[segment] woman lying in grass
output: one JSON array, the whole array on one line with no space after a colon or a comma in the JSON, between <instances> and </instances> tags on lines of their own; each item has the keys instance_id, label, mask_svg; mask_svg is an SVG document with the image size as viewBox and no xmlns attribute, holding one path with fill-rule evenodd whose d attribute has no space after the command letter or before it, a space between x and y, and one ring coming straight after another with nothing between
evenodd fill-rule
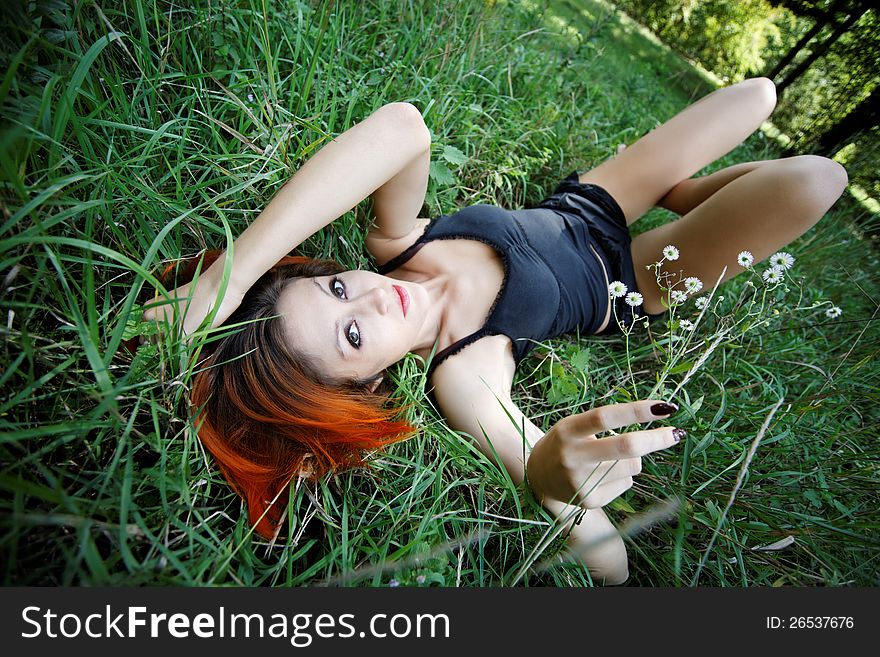
<instances>
[{"instance_id":1,"label":"woman lying in grass","mask_svg":"<svg viewBox=\"0 0 880 657\"><path fill-rule=\"evenodd\" d=\"M228 279L224 281L225 254L206 259L199 278L172 291L171 301L150 308L148 319L177 319L184 333L191 334L208 318L227 284L210 326L226 325L230 331L210 346L210 363L196 377L192 394L201 439L232 486L247 502L250 520L266 538L279 531L288 484L297 476L320 477L331 469L361 464L364 451L407 437L415 429L398 420L378 390L384 371L411 351L428 362L427 383L450 426L473 436L482 451L506 469L516 483L526 479L533 493L558 519L571 524L569 538L598 582L621 583L629 574L624 543L601 509L631 486L645 454L674 446L686 432L669 426L597 438L600 433L669 417L676 409L670 401L646 400L597 408L562 419L545 433L524 416L510 397L515 367L537 341L571 331L594 334L614 331L633 318L633 302L647 315L664 313L664 293L657 281L667 276L712 282L733 276L741 251L761 261L814 226L844 190L848 176L837 162L812 156L739 164L696 179L691 176L738 145L767 118L775 105L775 89L768 79L752 79L712 93L593 170L570 176L534 209L512 211L481 204L432 220L419 218L428 182L430 135L417 108L407 103L390 103L336 138L306 163L234 243ZM343 271L336 263L285 256L295 247L370 195L374 219L365 244L381 271ZM632 239L626 227L654 206L668 208L682 217ZM680 248L681 258L667 258L656 274L648 270L669 244ZM636 293L626 298L608 294L614 280ZM571 521L581 509L587 510L578 524Z\"/></svg>"}]
</instances>

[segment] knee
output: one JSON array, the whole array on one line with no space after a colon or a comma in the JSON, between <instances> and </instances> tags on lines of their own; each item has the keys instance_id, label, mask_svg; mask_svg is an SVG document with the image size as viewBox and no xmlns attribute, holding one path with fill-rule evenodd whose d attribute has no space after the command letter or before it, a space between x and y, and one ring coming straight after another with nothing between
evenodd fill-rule
<instances>
[{"instance_id":1,"label":"knee","mask_svg":"<svg viewBox=\"0 0 880 657\"><path fill-rule=\"evenodd\" d=\"M809 155L804 157L809 158L811 165L816 171L815 175L818 180L822 181L823 185L828 188L828 192L834 196L832 202L842 195L848 184L848 175L845 168L839 163L831 159L821 156Z\"/></svg>"},{"instance_id":2,"label":"knee","mask_svg":"<svg viewBox=\"0 0 880 657\"><path fill-rule=\"evenodd\" d=\"M777 99L775 84L768 78L762 77L748 79L740 83L744 92L747 96L750 103L765 119L770 116L776 105Z\"/></svg>"},{"instance_id":3,"label":"knee","mask_svg":"<svg viewBox=\"0 0 880 657\"><path fill-rule=\"evenodd\" d=\"M825 157L813 155L802 155L790 158L794 182L797 186L799 195L821 214L828 210L843 193L848 183L848 176L844 167L837 162Z\"/></svg>"}]
</instances>

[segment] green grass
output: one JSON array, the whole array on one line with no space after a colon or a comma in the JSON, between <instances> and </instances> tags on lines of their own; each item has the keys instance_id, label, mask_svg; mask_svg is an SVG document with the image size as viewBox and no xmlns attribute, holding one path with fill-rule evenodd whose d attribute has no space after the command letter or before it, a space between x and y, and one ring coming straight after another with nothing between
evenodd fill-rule
<instances>
[{"instance_id":1,"label":"green grass","mask_svg":"<svg viewBox=\"0 0 880 657\"><path fill-rule=\"evenodd\" d=\"M270 545L253 536L238 501L206 458L188 419L186 400L193 366L166 340L132 358L119 348L134 307L148 297L160 264L208 247L220 248L258 214L278 188L321 144L390 100L411 101L421 109L435 140L426 216L486 200L512 208L536 202L565 174L593 166L712 88L712 82L602 3L365 2L308 3L245 1L224 7L137 0L112 10L102 4L39 2L22 17L5 12L2 84L0 302L3 349L0 365L0 559L4 584L347 585L590 585L583 567L554 559L563 543L533 499L444 424L423 394L421 368L409 357L392 376L421 433L373 458L371 467L291 490L290 538ZM714 354L676 398L684 407L677 422L691 433L680 451L650 458L643 473L611 512L620 524L666 498L681 500L675 519L645 528L630 544L632 585L678 586L696 582L706 586L878 584L878 480L877 255L853 227L862 207L844 198L820 225L791 247L808 297L829 298L845 311L836 321L815 313L787 313ZM650 391L664 362L648 339L634 336L628 362L623 338L559 339L535 351L519 370L516 399L545 428L567 413ZM303 245L303 253L335 257L347 266L371 267L362 247L366 212L364 204ZM717 165L777 156L775 142L759 133ZM784 402L772 418L728 514L720 521L752 441L779 398ZM790 535L795 543L783 551L754 551ZM655 210L636 227L638 231L669 218ZM732 301L744 287L736 281L723 292ZM671 373L665 384L671 390L683 374Z\"/></svg>"}]
</instances>

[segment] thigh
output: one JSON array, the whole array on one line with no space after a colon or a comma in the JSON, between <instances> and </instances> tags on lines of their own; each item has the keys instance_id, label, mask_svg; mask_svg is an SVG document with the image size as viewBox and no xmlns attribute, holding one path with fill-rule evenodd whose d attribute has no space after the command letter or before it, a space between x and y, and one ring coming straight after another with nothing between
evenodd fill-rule
<instances>
[{"instance_id":1,"label":"thigh","mask_svg":"<svg viewBox=\"0 0 880 657\"><path fill-rule=\"evenodd\" d=\"M681 112L631 145L615 157L580 176L580 182L597 184L607 190L621 206L629 224L653 207L677 185L734 148L759 127L775 106L775 91L772 82L764 78L757 78L715 91Z\"/></svg>"},{"instance_id":2,"label":"thigh","mask_svg":"<svg viewBox=\"0 0 880 657\"><path fill-rule=\"evenodd\" d=\"M673 282L688 276L698 277L707 289L744 271L737 263L738 252L749 251L757 264L807 231L826 213L843 191L847 183L846 173L840 165L828 159L814 156L800 156L787 159L768 161L731 181L681 218L634 237L631 248L637 284L644 297L644 312L655 313L664 310L660 300L662 294L655 282L653 270L645 267L660 260L662 248L670 243L681 251L678 259L664 264L663 272L671 276Z\"/></svg>"}]
</instances>

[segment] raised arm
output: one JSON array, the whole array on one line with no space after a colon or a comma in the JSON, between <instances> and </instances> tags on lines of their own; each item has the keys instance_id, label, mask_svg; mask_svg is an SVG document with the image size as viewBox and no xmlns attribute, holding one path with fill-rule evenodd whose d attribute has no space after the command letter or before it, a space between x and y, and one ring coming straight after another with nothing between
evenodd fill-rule
<instances>
[{"instance_id":1,"label":"raised arm","mask_svg":"<svg viewBox=\"0 0 880 657\"><path fill-rule=\"evenodd\" d=\"M257 218L234 242L231 275L223 302L211 325L218 326L234 311L246 290L285 255L309 237L355 206L369 195L376 193L380 212L375 218L380 225L392 213L380 210L391 205L398 209L402 204L392 205L388 199L396 196L380 191L383 186L398 187L397 176L408 177L411 161L425 158L430 146L430 134L417 108L408 103L392 103L384 106L328 143L306 162L281 189ZM185 334L194 331L208 314L217 298L226 257L221 257L202 274L196 290L184 285L175 298L192 297L184 325ZM385 229L391 233L401 230L400 219L402 212L393 212L393 219L387 219ZM148 318L156 319L169 314L167 306L164 311L152 310ZM422 205L420 198L411 221ZM415 205L414 201L402 205Z\"/></svg>"},{"instance_id":2,"label":"raised arm","mask_svg":"<svg viewBox=\"0 0 880 657\"><path fill-rule=\"evenodd\" d=\"M247 289L282 257L309 237L355 206L382 186L393 182L395 176L430 147L430 135L418 109L408 103L393 103L386 105L327 144L302 166L284 186L259 216L234 242L233 279L238 287Z\"/></svg>"}]
</instances>

